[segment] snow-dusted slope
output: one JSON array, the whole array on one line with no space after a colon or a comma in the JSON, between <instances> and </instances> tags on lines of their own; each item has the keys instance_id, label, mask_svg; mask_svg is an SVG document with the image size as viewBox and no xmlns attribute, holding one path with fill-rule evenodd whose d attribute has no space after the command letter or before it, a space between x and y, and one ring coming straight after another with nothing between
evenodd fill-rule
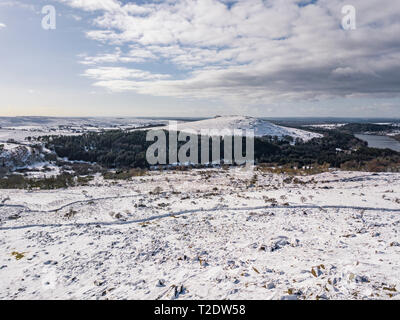
<instances>
[{"instance_id":1,"label":"snow-dusted slope","mask_svg":"<svg viewBox=\"0 0 400 320\"><path fill-rule=\"evenodd\" d=\"M88 117L84 118L72 117L0 117L0 127L4 129L14 129L34 131L35 130L58 129L60 126L84 129L91 128L91 129L95 128L106 129L111 128L116 129L120 128L123 129L125 128L140 127L165 123L168 121L162 120L129 117L120 118L112 117Z\"/></svg>"},{"instance_id":2,"label":"snow-dusted slope","mask_svg":"<svg viewBox=\"0 0 400 320\"><path fill-rule=\"evenodd\" d=\"M5 168L11 170L20 167L24 167L33 164L37 162L41 162L42 160L38 151L30 147L16 144L12 144L6 143L8 144L0 144L4 147L0 151L0 168Z\"/></svg>"},{"instance_id":3,"label":"snow-dusted slope","mask_svg":"<svg viewBox=\"0 0 400 320\"><path fill-rule=\"evenodd\" d=\"M18 142L26 143L26 137L36 137L50 135L78 135L87 132L100 132L104 130L116 130L114 129L128 130L134 128L140 128L167 124L168 120L156 119L132 118L128 117L124 118L99 117L87 118L69 118L47 117L0 117L0 143L4 143L11 139Z\"/></svg>"},{"instance_id":4,"label":"snow-dusted slope","mask_svg":"<svg viewBox=\"0 0 400 320\"><path fill-rule=\"evenodd\" d=\"M254 130L255 136L276 136L280 137L287 136L291 136L296 139L297 138L307 141L313 138L322 137L319 134L303 130L279 126L265 120L244 116L224 116L222 117L216 117L212 119L191 122L187 122L178 124L178 131L194 130L198 132L202 130L220 130L227 129L231 130L238 129L249 130Z\"/></svg>"},{"instance_id":5,"label":"snow-dusted slope","mask_svg":"<svg viewBox=\"0 0 400 320\"><path fill-rule=\"evenodd\" d=\"M57 190L0 190L0 299L283 299L400 299L400 242L399 237L400 215L400 174L392 173L331 172L307 177L297 177L302 183L289 182L286 175L273 175L259 171L244 173L232 170L208 170L155 172L116 184L98 179L89 186Z\"/></svg>"}]
</instances>

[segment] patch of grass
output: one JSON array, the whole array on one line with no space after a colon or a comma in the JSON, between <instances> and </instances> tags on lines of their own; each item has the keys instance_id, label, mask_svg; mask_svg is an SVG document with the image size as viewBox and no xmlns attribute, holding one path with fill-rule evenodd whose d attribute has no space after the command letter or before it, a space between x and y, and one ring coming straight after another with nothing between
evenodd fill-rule
<instances>
[{"instance_id":1,"label":"patch of grass","mask_svg":"<svg viewBox=\"0 0 400 320\"><path fill-rule=\"evenodd\" d=\"M87 185L89 181L93 180L93 176L81 177L77 177L72 174L68 173L61 173L60 175L52 177L44 178L31 178L18 174L13 174L5 176L0 179L0 189L29 189L50 190L68 188L68 187L83 186Z\"/></svg>"},{"instance_id":2,"label":"patch of grass","mask_svg":"<svg viewBox=\"0 0 400 320\"><path fill-rule=\"evenodd\" d=\"M261 164L256 167L256 170L265 173L282 174L286 174L292 176L304 176L313 175L321 173L330 171L330 165L327 163L320 165L321 164L316 164L299 168L293 165L273 166L269 166L265 164ZM288 183L294 182L292 178L289 177L283 182Z\"/></svg>"},{"instance_id":3,"label":"patch of grass","mask_svg":"<svg viewBox=\"0 0 400 320\"><path fill-rule=\"evenodd\" d=\"M88 186L89 184L89 182L93 181L94 177L92 176L79 176L78 178L77 176L77 181L78 185L83 186Z\"/></svg>"},{"instance_id":4,"label":"patch of grass","mask_svg":"<svg viewBox=\"0 0 400 320\"><path fill-rule=\"evenodd\" d=\"M120 170L115 172L109 171L103 174L104 179L109 180L128 180L134 177L138 177L147 175L147 170L141 169L131 169L126 171Z\"/></svg>"},{"instance_id":5,"label":"patch of grass","mask_svg":"<svg viewBox=\"0 0 400 320\"><path fill-rule=\"evenodd\" d=\"M379 172L400 172L400 157L396 156L390 157L378 157L374 159L367 161L356 161L354 160L346 162L341 165L341 170L356 171Z\"/></svg>"},{"instance_id":6,"label":"patch of grass","mask_svg":"<svg viewBox=\"0 0 400 320\"><path fill-rule=\"evenodd\" d=\"M27 254L23 252L19 252L15 251L10 254L16 258L16 260L20 260L25 257L25 254Z\"/></svg>"}]
</instances>

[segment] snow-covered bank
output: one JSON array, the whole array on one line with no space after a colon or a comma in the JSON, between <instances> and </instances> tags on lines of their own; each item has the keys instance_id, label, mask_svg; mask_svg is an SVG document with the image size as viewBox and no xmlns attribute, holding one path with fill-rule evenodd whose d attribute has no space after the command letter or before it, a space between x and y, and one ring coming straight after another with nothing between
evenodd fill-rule
<instances>
[{"instance_id":1,"label":"snow-covered bank","mask_svg":"<svg viewBox=\"0 0 400 320\"><path fill-rule=\"evenodd\" d=\"M39 151L29 146L24 146L24 145L5 143L7 144L0 144L0 169L7 170L12 170L19 167L23 167L27 166L43 161L42 157Z\"/></svg>"},{"instance_id":2,"label":"snow-covered bank","mask_svg":"<svg viewBox=\"0 0 400 320\"><path fill-rule=\"evenodd\" d=\"M261 172L243 173L232 170L194 170L186 172L151 173L147 176L135 178L131 181L114 183L97 178L90 186L53 191L1 190L0 209L0 298L24 299L50 298L85 299L300 299L399 299L400 277L400 175L344 172L325 173L293 180L283 175L273 175Z\"/></svg>"}]
</instances>

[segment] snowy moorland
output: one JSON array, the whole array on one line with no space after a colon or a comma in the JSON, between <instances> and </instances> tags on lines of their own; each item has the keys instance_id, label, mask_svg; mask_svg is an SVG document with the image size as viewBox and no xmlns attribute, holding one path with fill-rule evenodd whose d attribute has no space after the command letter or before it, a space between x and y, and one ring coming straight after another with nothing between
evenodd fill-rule
<instances>
[{"instance_id":1,"label":"snowy moorland","mask_svg":"<svg viewBox=\"0 0 400 320\"><path fill-rule=\"evenodd\" d=\"M311 176L290 177L261 171L215 170L203 170L154 172L122 182L104 180L99 175L87 186L52 191L30 190L0 190L0 299L298 299L400 299L400 173L327 172Z\"/></svg>"},{"instance_id":2,"label":"snowy moorland","mask_svg":"<svg viewBox=\"0 0 400 320\"><path fill-rule=\"evenodd\" d=\"M161 125L165 125L169 121L160 119L128 118L94 117L90 118L69 118L47 117L0 117L0 174L3 167L12 170L42 166L51 166L51 164L45 161L45 153L49 153L49 150L44 150L42 145L41 148L31 148L42 144L37 139L44 136L76 136L91 132L97 133L112 130L139 130L143 128L156 127Z\"/></svg>"},{"instance_id":3,"label":"snowy moorland","mask_svg":"<svg viewBox=\"0 0 400 320\"><path fill-rule=\"evenodd\" d=\"M54 165L46 160L52 152L44 148L45 144L40 139L46 136L79 136L85 133L102 133L112 130L120 130L128 133L134 131L148 130L152 128L170 129L167 125L170 121L163 119L119 118L63 118L41 117L0 117L0 171L12 171L26 169L39 166L48 168ZM235 134L234 130L253 130L256 137L268 135L280 138L291 136L293 140L298 138L307 141L313 138L323 137L319 134L294 128L278 126L260 119L243 116L224 116L206 120L185 122L181 120L175 129L182 131L189 130L194 130L200 134L202 129L209 130L217 130L222 133L225 128L231 134Z\"/></svg>"},{"instance_id":4,"label":"snowy moorland","mask_svg":"<svg viewBox=\"0 0 400 320\"><path fill-rule=\"evenodd\" d=\"M138 118L123 118L101 117L75 118L41 117L0 117L0 143L6 142L10 139L20 142L25 142L26 137L38 137L46 135L75 135L87 132L98 132L106 130L127 130L162 125L169 121L161 120Z\"/></svg>"}]
</instances>

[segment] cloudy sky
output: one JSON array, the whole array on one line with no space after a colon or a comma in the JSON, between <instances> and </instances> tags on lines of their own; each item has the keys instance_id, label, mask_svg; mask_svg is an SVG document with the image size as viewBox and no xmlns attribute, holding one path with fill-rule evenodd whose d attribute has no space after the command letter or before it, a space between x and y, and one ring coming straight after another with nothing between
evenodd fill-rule
<instances>
[{"instance_id":1,"label":"cloudy sky","mask_svg":"<svg viewBox=\"0 0 400 320\"><path fill-rule=\"evenodd\" d=\"M217 114L242 114L271 117L284 116L319 116L400 117L400 1L384 0L146 0L136 1L114 0L0 0L0 115L119 116L209 116ZM42 29L42 7L52 5L56 10L56 30ZM347 30L342 27L343 5L352 5L356 10L356 30Z\"/></svg>"}]
</instances>

